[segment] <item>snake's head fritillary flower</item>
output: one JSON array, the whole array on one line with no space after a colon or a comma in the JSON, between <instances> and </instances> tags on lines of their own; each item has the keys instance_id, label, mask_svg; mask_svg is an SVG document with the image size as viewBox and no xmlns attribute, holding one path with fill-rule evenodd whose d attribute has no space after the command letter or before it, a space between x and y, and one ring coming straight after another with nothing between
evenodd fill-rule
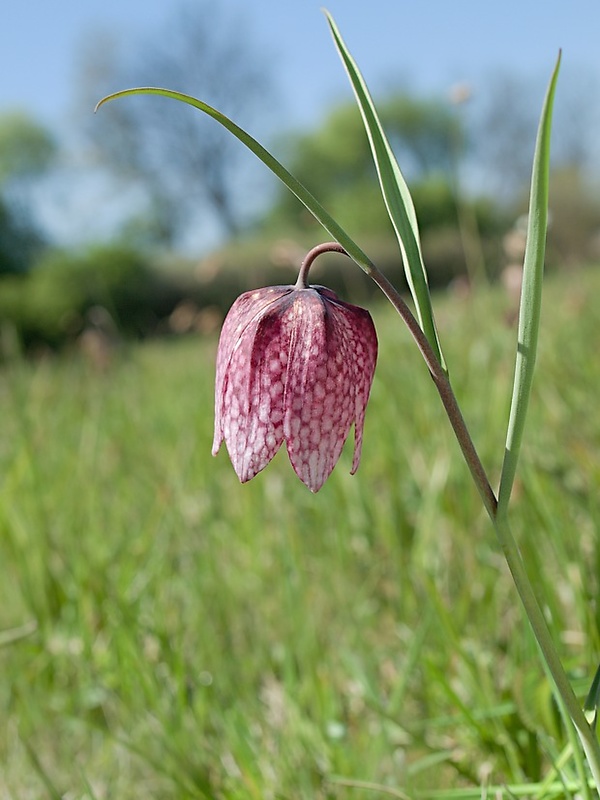
<instances>
[{"instance_id":1,"label":"snake's head fritillary flower","mask_svg":"<svg viewBox=\"0 0 600 800\"><path fill-rule=\"evenodd\" d=\"M317 492L334 469L353 422L355 427L354 453L351 474L355 472L359 464L365 415L377 358L377 335L369 312L341 300L325 286L274 286L244 293L235 301L224 322L219 342L217 358L213 455L217 453L224 439L234 468L241 482L249 481L269 463L285 440L292 468L311 491Z\"/></svg>"}]
</instances>

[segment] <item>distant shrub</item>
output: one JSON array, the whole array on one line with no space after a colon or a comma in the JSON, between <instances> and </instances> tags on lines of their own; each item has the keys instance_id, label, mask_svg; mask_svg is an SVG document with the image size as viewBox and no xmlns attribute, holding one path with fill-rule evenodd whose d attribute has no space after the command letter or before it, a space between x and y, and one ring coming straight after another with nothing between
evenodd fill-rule
<instances>
[{"instance_id":1,"label":"distant shrub","mask_svg":"<svg viewBox=\"0 0 600 800\"><path fill-rule=\"evenodd\" d=\"M182 292L162 274L151 266L144 255L129 248L114 246L94 246L82 252L53 251L42 257L28 275L6 277L0 280L0 320L13 326L25 346L41 343L56 347L77 336L86 327L89 310L99 306L106 310L119 334L126 336L143 336L152 332L161 318L170 313L180 298Z\"/></svg>"}]
</instances>

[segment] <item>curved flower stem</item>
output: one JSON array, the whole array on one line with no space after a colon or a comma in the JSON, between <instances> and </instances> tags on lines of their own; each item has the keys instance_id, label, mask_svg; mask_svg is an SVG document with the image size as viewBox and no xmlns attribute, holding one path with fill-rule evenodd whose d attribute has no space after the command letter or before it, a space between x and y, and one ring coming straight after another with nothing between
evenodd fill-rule
<instances>
[{"instance_id":1,"label":"curved flower stem","mask_svg":"<svg viewBox=\"0 0 600 800\"><path fill-rule=\"evenodd\" d=\"M487 512L493 521L497 508L497 500L472 440L446 373L418 322L396 288L374 264L369 263L367 273L382 291L402 318L418 347L428 367L470 471L481 496ZM308 272L314 260L320 255L326 252L336 252L351 257L344 247L337 242L326 242L311 249L302 263L295 288L306 288L308 284Z\"/></svg>"},{"instance_id":2,"label":"curved flower stem","mask_svg":"<svg viewBox=\"0 0 600 800\"><path fill-rule=\"evenodd\" d=\"M337 242L326 242L312 248L305 257L300 268L296 284L294 288L299 289L308 288L308 274L313 262L318 256L327 252L336 252L350 257L344 247Z\"/></svg>"},{"instance_id":3,"label":"curved flower stem","mask_svg":"<svg viewBox=\"0 0 600 800\"><path fill-rule=\"evenodd\" d=\"M530 581L527 575L524 563L510 527L506 511L502 510L491 518L505 558L535 637L554 685L578 733L597 787L600 791L600 747L596 734L588 722L582 709L574 693L556 649L546 622Z\"/></svg>"}]
</instances>

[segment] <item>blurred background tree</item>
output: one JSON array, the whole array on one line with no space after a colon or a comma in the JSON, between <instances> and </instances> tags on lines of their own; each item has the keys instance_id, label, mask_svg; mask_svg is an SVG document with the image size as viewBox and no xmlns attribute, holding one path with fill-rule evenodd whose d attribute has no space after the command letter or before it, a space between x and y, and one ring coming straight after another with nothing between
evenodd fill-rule
<instances>
[{"instance_id":1,"label":"blurred background tree","mask_svg":"<svg viewBox=\"0 0 600 800\"><path fill-rule=\"evenodd\" d=\"M35 218L32 195L36 185L54 162L57 152L57 145L51 133L23 111L5 111L0 116L0 274L23 273L29 270L35 258L43 249L45 238Z\"/></svg>"},{"instance_id":2,"label":"blurred background tree","mask_svg":"<svg viewBox=\"0 0 600 800\"><path fill-rule=\"evenodd\" d=\"M389 223L378 188L375 171L361 118L355 104L350 101L334 107L315 131L288 134L282 141L283 157L293 173L318 197L333 215L344 219L349 228L361 232L378 233L389 232ZM379 101L378 108L389 139L412 187L445 186L451 199L452 174L456 157L461 153L464 141L464 132L459 118L448 105L435 99L423 99L399 92ZM282 187L276 197L273 207L264 220L265 225L277 228L311 227L313 223L295 198ZM450 212L447 207L433 214L445 216ZM440 203L447 206L447 196Z\"/></svg>"},{"instance_id":3,"label":"blurred background tree","mask_svg":"<svg viewBox=\"0 0 600 800\"><path fill-rule=\"evenodd\" d=\"M106 105L97 116L90 112L101 96L132 85L162 85L195 95L224 111L264 142L318 198L401 289L404 281L400 255L381 197L361 119L353 100L331 103L310 128L282 130L285 109L277 94L276 55L252 36L252 19L214 0L173 6L163 27L127 41L118 31L98 32L84 41L76 71L79 83L74 116L66 135L58 138L26 113L0 112L0 326L8 320L24 343L44 341L55 347L80 335L91 309L101 305L123 335L145 335L169 329L168 319L179 305L224 313L238 293L250 285L289 282L303 251L323 233L306 211L237 141L212 120L186 106L158 97L136 97ZM509 264L518 271L523 243L522 229L539 106L539 83L506 72L489 76L481 86L462 85L445 95L428 96L405 84L388 82L375 99L384 127L414 196L431 284L437 289L482 278L495 281ZM600 257L600 211L597 164L597 90L590 76L561 84L556 107L548 266L571 269ZM335 257L321 261L331 287L360 303L373 289L365 277ZM57 234L56 221L65 221L73 237Z\"/></svg>"},{"instance_id":4,"label":"blurred background tree","mask_svg":"<svg viewBox=\"0 0 600 800\"><path fill-rule=\"evenodd\" d=\"M496 237L506 226L505 216L490 198L462 191L457 177L468 153L469 132L460 111L445 98L416 96L404 90L396 90L378 100L378 109L389 140L410 186L417 212L431 281L434 286L444 285L465 272L465 249L469 246L464 237ZM334 108L314 131L290 134L281 142L285 161L291 165L291 170L350 232L369 239L389 242L388 247L380 249L380 257L390 262L382 264L394 279L402 281L402 270L390 223L381 197L376 175L362 121L353 100ZM291 235L315 230L317 225L294 197L282 188L276 195L273 205L263 220L261 230L266 235ZM466 211L474 226L474 234L461 228L461 221ZM490 270L497 266L497 257L486 247Z\"/></svg>"},{"instance_id":5,"label":"blurred background tree","mask_svg":"<svg viewBox=\"0 0 600 800\"><path fill-rule=\"evenodd\" d=\"M136 185L144 196L143 225L139 216L129 221L129 232L138 237L145 231L150 240L174 247L195 226L204 230L216 226L222 238L236 234L247 220L248 160L242 147L215 122L169 99L136 97L121 103L109 104L87 124L86 133L98 163L118 176L120 181ZM245 125L267 115L275 90L266 48L251 44L249 20L235 19L214 0L182 6L167 25L145 41L127 42L103 38L86 46L80 71L81 91L87 109L111 91L131 86L164 86L202 98Z\"/></svg>"}]
</instances>

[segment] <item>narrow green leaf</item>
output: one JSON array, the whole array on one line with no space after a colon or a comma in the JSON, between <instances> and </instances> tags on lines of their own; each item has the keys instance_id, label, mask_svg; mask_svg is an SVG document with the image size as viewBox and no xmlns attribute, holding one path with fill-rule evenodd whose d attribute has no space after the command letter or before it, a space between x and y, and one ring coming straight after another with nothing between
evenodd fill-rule
<instances>
[{"instance_id":1,"label":"narrow green leaf","mask_svg":"<svg viewBox=\"0 0 600 800\"><path fill-rule=\"evenodd\" d=\"M155 87L139 87L124 90L105 96L96 106L95 112L105 103L118 98L146 94L157 95L183 102L209 115L229 131L261 160L286 186L304 205L315 218L346 251L349 255L369 276L375 267L368 257L361 249L329 214L303 184L298 181L270 152L249 134L221 112L202 101L191 96L176 91Z\"/></svg>"},{"instance_id":2,"label":"narrow green leaf","mask_svg":"<svg viewBox=\"0 0 600 800\"><path fill-rule=\"evenodd\" d=\"M547 226L551 129L553 105L561 58L559 54L547 91L540 119L534 155L531 186L526 251L524 259L515 372L510 413L498 499L498 512L506 510L509 501L516 472L534 374L539 330Z\"/></svg>"},{"instance_id":3,"label":"narrow green leaf","mask_svg":"<svg viewBox=\"0 0 600 800\"><path fill-rule=\"evenodd\" d=\"M600 664L597 669L584 705L584 711L593 712L597 713L600 708Z\"/></svg>"},{"instance_id":4,"label":"narrow green leaf","mask_svg":"<svg viewBox=\"0 0 600 800\"><path fill-rule=\"evenodd\" d=\"M378 175L382 195L400 246L407 280L416 308L419 323L441 364L445 367L434 319L426 271L423 259L416 215L411 195L382 126L369 91L356 63L350 54L331 15L325 12L335 43L350 80L362 116Z\"/></svg>"}]
</instances>

